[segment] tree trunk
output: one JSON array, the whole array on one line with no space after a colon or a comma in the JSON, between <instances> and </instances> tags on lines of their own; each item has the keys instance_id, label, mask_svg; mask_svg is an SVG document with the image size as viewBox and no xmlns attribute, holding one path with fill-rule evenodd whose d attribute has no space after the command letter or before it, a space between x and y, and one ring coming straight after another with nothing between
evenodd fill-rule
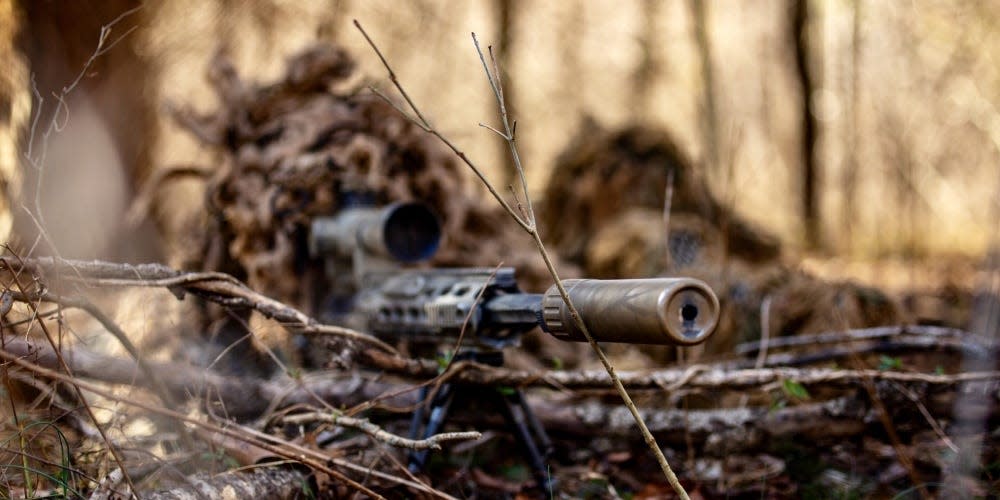
<instances>
[{"instance_id":1,"label":"tree trunk","mask_svg":"<svg viewBox=\"0 0 1000 500\"><path fill-rule=\"evenodd\" d=\"M852 0L853 13L850 67L849 111L847 125L847 142L845 150L846 156L842 181L843 198L842 213L843 235L844 246L848 253L853 253L854 245L855 200L857 185L858 161L858 151L861 140L859 115L861 52L861 32L860 27L862 15L861 0Z\"/></svg>"},{"instance_id":2,"label":"tree trunk","mask_svg":"<svg viewBox=\"0 0 1000 500\"><path fill-rule=\"evenodd\" d=\"M713 174L719 174L723 172L720 162L722 156L719 135L718 114L715 96L715 86L714 69L710 39L708 34L706 4L700 0L691 0L690 5L692 17L693 32L700 59L703 93L703 112L702 125L705 151L703 155L704 161L707 165L706 171Z\"/></svg>"},{"instance_id":3,"label":"tree trunk","mask_svg":"<svg viewBox=\"0 0 1000 500\"><path fill-rule=\"evenodd\" d=\"M632 91L630 95L630 107L634 116L639 119L647 121L658 114L654 106L652 93L655 86L656 78L661 69L657 55L660 45L660 38L657 23L662 2L655 0L643 0L641 7L642 17L644 22L639 42L642 54L639 62L632 77Z\"/></svg>"},{"instance_id":4,"label":"tree trunk","mask_svg":"<svg viewBox=\"0 0 1000 500\"><path fill-rule=\"evenodd\" d=\"M822 248L820 229L819 196L818 190L819 176L816 154L816 146L818 135L818 124L813 110L812 95L816 89L817 79L811 64L812 57L808 51L812 42L809 29L810 19L808 0L793 0L792 6L791 35L796 65L796 71L802 92L802 112L801 116L802 138L802 178L801 205L806 244L808 248L815 250Z\"/></svg>"},{"instance_id":5,"label":"tree trunk","mask_svg":"<svg viewBox=\"0 0 1000 500\"><path fill-rule=\"evenodd\" d=\"M517 20L516 11L518 7L516 0L498 0L497 5L497 34L498 38L497 49L494 53L499 67L507 113L511 120L517 120L519 116L515 90L510 71L513 59L514 34ZM500 149L500 156L503 160L505 185L518 186L520 181L506 142L498 141Z\"/></svg>"}]
</instances>

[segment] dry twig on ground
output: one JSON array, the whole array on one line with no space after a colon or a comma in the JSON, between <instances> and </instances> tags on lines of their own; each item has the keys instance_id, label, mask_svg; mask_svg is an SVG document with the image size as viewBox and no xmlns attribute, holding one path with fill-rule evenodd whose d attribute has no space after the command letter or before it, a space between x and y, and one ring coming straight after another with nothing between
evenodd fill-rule
<instances>
[{"instance_id":1,"label":"dry twig on ground","mask_svg":"<svg viewBox=\"0 0 1000 500\"><path fill-rule=\"evenodd\" d=\"M180 297L187 292L231 308L247 308L252 309L298 333L333 336L348 341L370 346L394 354L396 350L371 335L346 328L323 324L300 311L251 289L238 280L227 274L215 272L188 272L178 271L160 264L145 264L135 265L95 261L79 261L49 258L27 259L23 260L0 256L0 266L15 273L26 270L45 275L57 275L67 281L76 282L86 285L159 287L168 288ZM36 300L41 297L31 297Z\"/></svg>"}]
</instances>

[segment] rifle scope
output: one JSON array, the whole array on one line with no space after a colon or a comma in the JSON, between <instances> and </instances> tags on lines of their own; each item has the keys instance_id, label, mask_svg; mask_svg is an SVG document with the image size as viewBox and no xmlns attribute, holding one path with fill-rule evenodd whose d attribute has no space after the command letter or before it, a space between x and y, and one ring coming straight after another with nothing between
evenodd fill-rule
<instances>
[{"instance_id":1,"label":"rifle scope","mask_svg":"<svg viewBox=\"0 0 1000 500\"><path fill-rule=\"evenodd\" d=\"M367 254L390 258L403 263L415 263L432 257L437 250L441 237L441 227L435 214L424 204L413 202L399 202L380 208L352 208L332 217L318 217L313 220L310 235L310 253L317 256L333 253L348 256L359 250Z\"/></svg>"},{"instance_id":2,"label":"rifle scope","mask_svg":"<svg viewBox=\"0 0 1000 500\"><path fill-rule=\"evenodd\" d=\"M501 346L513 344L522 333L540 325L545 331L561 340L587 341L554 284L543 294L526 294L519 291L512 268L493 270L481 268L402 270L395 263L414 263L432 257L441 241L441 227L435 214L423 203L401 202L378 208L363 206L342 210L335 216L313 218L310 237L310 250L313 256L339 256L352 258L355 278L361 286L348 319L342 319L353 327L385 335L402 334L438 338L442 335L458 335L467 325L484 345ZM718 322L720 309L717 297L705 283L690 277L614 280L571 279L562 282L589 332L597 341L648 344L694 345L705 341L713 332Z\"/></svg>"}]
</instances>

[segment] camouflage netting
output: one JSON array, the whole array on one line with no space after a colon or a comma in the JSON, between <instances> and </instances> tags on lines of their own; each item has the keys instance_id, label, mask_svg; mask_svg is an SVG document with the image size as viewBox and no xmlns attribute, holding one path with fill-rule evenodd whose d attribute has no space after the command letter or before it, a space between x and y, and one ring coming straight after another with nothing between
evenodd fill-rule
<instances>
[{"instance_id":1,"label":"camouflage netting","mask_svg":"<svg viewBox=\"0 0 1000 500\"><path fill-rule=\"evenodd\" d=\"M219 109L203 115L182 108L176 112L177 120L206 144L222 153L222 165L211 173L206 192L211 221L203 236L204 245L190 256L191 267L225 271L246 279L251 286L287 303L309 308L311 300L303 294L303 280L323 270L306 253L306 233L311 218L336 212L343 191L372 193L378 205L400 200L419 200L430 205L442 219L444 240L431 265L494 266L501 262L518 268L525 283L537 287L544 284L544 273L527 240L506 216L483 200L466 181L465 167L431 137L374 94L343 89L354 69L354 62L344 50L330 45L317 45L290 59L284 79L266 86L243 81L229 60L221 54L212 62L208 77L219 99Z\"/></svg>"},{"instance_id":2,"label":"camouflage netting","mask_svg":"<svg viewBox=\"0 0 1000 500\"><path fill-rule=\"evenodd\" d=\"M755 226L719 202L696 167L665 132L637 125L608 131L593 123L585 123L573 142L558 159L545 192L545 201L540 212L544 233L565 260L580 266L585 275L598 278L622 278L664 275L689 275L705 280L718 292L723 309L720 329L705 346L711 353L730 353L736 342L760 338L760 309L765 297L771 297L771 335L781 335L893 324L902 320L897 307L882 292L850 283L829 283L789 268L782 260L779 239ZM664 202L671 172L673 176L668 238L664 236Z\"/></svg>"}]
</instances>

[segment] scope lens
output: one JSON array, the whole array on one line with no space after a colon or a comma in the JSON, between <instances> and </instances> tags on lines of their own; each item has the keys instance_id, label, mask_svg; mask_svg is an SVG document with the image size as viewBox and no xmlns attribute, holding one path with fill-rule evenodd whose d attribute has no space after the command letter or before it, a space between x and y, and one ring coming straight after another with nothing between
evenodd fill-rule
<instances>
[{"instance_id":1,"label":"scope lens","mask_svg":"<svg viewBox=\"0 0 1000 500\"><path fill-rule=\"evenodd\" d=\"M439 245L441 236L441 227L436 215L426 206L419 203L404 203L397 206L389 213L384 225L383 239L387 249L394 258L405 263L416 262L427 259L434 255Z\"/></svg>"}]
</instances>

